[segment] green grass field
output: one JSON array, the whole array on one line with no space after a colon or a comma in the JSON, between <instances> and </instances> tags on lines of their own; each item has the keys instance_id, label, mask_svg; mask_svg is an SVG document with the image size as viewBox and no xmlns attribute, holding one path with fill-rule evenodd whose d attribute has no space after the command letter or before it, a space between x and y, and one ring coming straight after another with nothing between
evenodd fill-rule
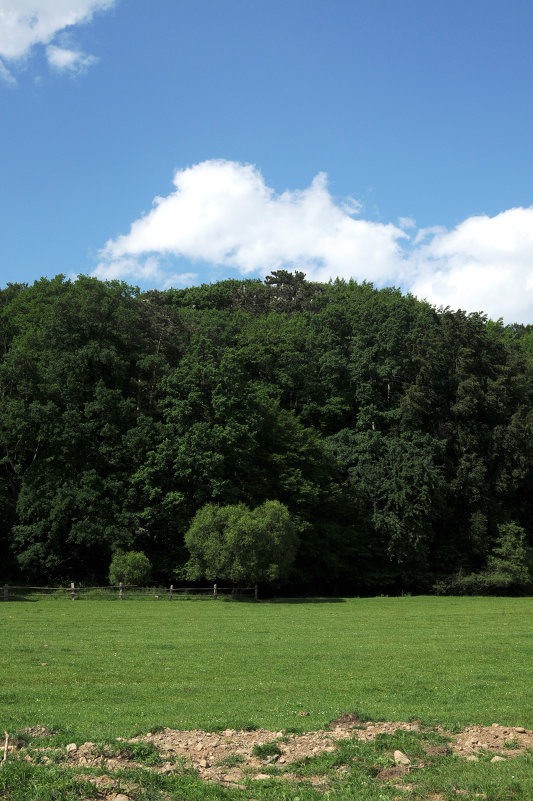
<instances>
[{"instance_id":1,"label":"green grass field","mask_svg":"<svg viewBox=\"0 0 533 801\"><path fill-rule=\"evenodd\" d=\"M375 720L420 720L425 724L453 728L472 723L533 727L533 599L491 598L385 597L364 599L263 603L203 600L75 601L47 599L0 604L0 728L13 732L36 724L62 732L63 741L110 741L159 727L219 729L255 726L273 729L317 730L347 711ZM361 789L353 796L344 788L334 798L366 798ZM161 788L144 789L142 798L160 798ZM207 789L204 798L249 798L245 795L211 794ZM493 793L493 798L523 798L521 786L510 795ZM282 798L279 787L274 795L260 795L255 787L254 797ZM56 798L84 797L66 792Z\"/></svg>"},{"instance_id":2,"label":"green grass field","mask_svg":"<svg viewBox=\"0 0 533 801\"><path fill-rule=\"evenodd\" d=\"M128 736L157 725L185 728L215 728L253 724L277 729L303 724L297 713L306 710L305 728L320 728L342 713L355 711L374 719L403 720L418 719L447 726L492 722L533 727L533 599L404 597L396 598L353 599L342 602L235 603L220 601L43 601L0 604L1 725L10 729L38 724L66 727L78 737Z\"/></svg>"}]
</instances>

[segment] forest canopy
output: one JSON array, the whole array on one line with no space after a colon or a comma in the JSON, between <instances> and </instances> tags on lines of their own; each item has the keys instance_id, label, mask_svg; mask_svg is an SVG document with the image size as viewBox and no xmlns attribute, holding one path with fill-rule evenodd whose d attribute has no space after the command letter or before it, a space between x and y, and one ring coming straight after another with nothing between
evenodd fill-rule
<instances>
[{"instance_id":1,"label":"forest canopy","mask_svg":"<svg viewBox=\"0 0 533 801\"><path fill-rule=\"evenodd\" d=\"M106 581L114 552L135 550L148 556L154 580L169 582L190 558L184 538L199 510L206 506L259 508L269 500L282 504L299 530L297 550L285 588L354 594L425 590L445 586L452 576L490 575L492 569L527 584L532 540L533 469L532 400L533 331L530 326L504 325L477 314L435 308L401 292L353 282L311 283L301 274L279 270L264 280L230 280L188 289L143 292L122 283L86 277L42 279L31 286L11 283L0 292L0 535L5 581ZM508 570L502 562L512 542L519 543L522 563Z\"/></svg>"}]
</instances>

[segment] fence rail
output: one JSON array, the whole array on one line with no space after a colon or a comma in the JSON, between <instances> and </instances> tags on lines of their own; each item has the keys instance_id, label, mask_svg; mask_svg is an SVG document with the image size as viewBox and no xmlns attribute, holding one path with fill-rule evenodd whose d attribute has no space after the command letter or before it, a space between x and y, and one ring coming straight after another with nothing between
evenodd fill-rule
<instances>
[{"instance_id":1,"label":"fence rail","mask_svg":"<svg viewBox=\"0 0 533 801\"><path fill-rule=\"evenodd\" d=\"M56 587L47 587L3 585L3 601L17 600L31 596L46 596L56 598L68 597L72 600L87 598L116 599L123 600L127 598L138 597L173 600L181 598L204 597L216 600L219 596L227 593L234 596L253 593L254 600L258 600L258 587L222 587L216 584L205 587L176 587L172 584L168 587L144 587L123 584L94 587L76 586L73 581L70 586Z\"/></svg>"}]
</instances>

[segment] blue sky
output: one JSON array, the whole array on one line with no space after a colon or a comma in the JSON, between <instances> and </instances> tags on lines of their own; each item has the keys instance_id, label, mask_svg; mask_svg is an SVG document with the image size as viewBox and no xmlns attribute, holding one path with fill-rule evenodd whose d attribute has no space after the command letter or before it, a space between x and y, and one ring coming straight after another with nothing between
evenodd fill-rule
<instances>
[{"instance_id":1,"label":"blue sky","mask_svg":"<svg viewBox=\"0 0 533 801\"><path fill-rule=\"evenodd\" d=\"M278 267L302 269L311 279L326 280L339 276L398 286L438 305L482 311L506 321L533 322L533 6L532 2L382 0L51 0L0 0L0 203L1 237L0 286L10 281L32 282L42 276L88 274L121 279L144 288L188 285L230 277L262 277Z\"/></svg>"}]
</instances>

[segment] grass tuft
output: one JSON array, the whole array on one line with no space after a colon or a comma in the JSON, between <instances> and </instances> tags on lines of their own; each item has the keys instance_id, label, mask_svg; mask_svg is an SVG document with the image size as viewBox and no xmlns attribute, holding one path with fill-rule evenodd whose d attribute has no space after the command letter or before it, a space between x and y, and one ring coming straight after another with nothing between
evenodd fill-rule
<instances>
[{"instance_id":1,"label":"grass tuft","mask_svg":"<svg viewBox=\"0 0 533 801\"><path fill-rule=\"evenodd\" d=\"M281 755L282 752L276 740L262 744L257 744L253 746L252 752L253 756L255 756L261 759L266 759L269 757L274 756Z\"/></svg>"}]
</instances>

